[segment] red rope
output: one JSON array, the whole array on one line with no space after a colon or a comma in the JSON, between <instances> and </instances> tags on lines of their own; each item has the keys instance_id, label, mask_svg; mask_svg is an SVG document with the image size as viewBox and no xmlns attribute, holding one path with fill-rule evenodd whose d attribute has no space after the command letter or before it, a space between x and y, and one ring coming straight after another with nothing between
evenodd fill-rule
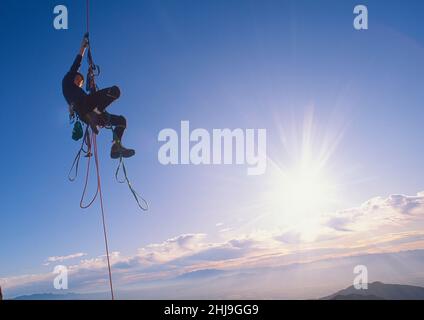
<instances>
[{"instance_id":1,"label":"red rope","mask_svg":"<svg viewBox=\"0 0 424 320\"><path fill-rule=\"evenodd\" d=\"M89 177L90 171L91 156L92 156L91 152L92 140L91 142L88 134L87 132L87 136L83 138L88 140L87 141L87 156L88 158L87 163L87 167L85 181L84 187L80 202L80 206L82 209L86 209L90 207L93 204L97 197L99 192L99 189L97 188L96 192L91 201L86 205L83 204L85 197L88 184Z\"/></svg>"},{"instance_id":2,"label":"red rope","mask_svg":"<svg viewBox=\"0 0 424 320\"><path fill-rule=\"evenodd\" d=\"M86 32L89 33L90 30L89 29L90 25L89 24L90 21L89 20L90 11L89 13L89 0L86 0L86 30L87 28Z\"/></svg>"},{"instance_id":3,"label":"red rope","mask_svg":"<svg viewBox=\"0 0 424 320\"><path fill-rule=\"evenodd\" d=\"M106 223L106 219L104 210L103 197L101 185L101 179L98 152L96 135L92 131L91 135L91 139L87 136L83 139L87 139L87 155L88 153L87 168L84 188L80 203L80 208L85 209L91 207L94 202L97 198L99 196L101 208L103 233L104 237L106 253L108 269L110 289L111 293L112 300L114 300L114 295L110 257ZM91 158L93 155L91 152L93 147L95 160L97 179L97 189L95 194L91 201L86 205L83 204L88 184L90 170Z\"/></svg>"},{"instance_id":4,"label":"red rope","mask_svg":"<svg viewBox=\"0 0 424 320\"><path fill-rule=\"evenodd\" d=\"M93 139L94 152L96 167L97 176L98 184L98 191L100 198L101 209L102 215L102 221L104 237L105 245L107 260L109 277L109 281L111 293L112 300L114 300L114 292L113 288L112 275L109 250L108 241L105 215L104 211L103 198L101 184L101 178L100 174L97 144L96 136L93 132L93 136L92 141Z\"/></svg>"}]
</instances>

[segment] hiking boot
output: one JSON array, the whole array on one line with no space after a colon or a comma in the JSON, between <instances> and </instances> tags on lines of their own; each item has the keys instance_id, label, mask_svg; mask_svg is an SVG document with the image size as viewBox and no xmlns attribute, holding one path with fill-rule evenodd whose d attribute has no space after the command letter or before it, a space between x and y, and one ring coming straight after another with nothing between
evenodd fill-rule
<instances>
[{"instance_id":1,"label":"hiking boot","mask_svg":"<svg viewBox=\"0 0 424 320\"><path fill-rule=\"evenodd\" d=\"M94 133L97 135L99 134L99 131L97 127L98 123L98 114L93 111L85 115L86 121L87 119L87 124L89 125L93 132Z\"/></svg>"},{"instance_id":2,"label":"hiking boot","mask_svg":"<svg viewBox=\"0 0 424 320\"><path fill-rule=\"evenodd\" d=\"M129 158L135 155L135 150L131 149L128 149L124 147L119 143L115 143L117 142L113 143L111 150L111 158L114 159L118 159L121 157L125 158Z\"/></svg>"}]
</instances>

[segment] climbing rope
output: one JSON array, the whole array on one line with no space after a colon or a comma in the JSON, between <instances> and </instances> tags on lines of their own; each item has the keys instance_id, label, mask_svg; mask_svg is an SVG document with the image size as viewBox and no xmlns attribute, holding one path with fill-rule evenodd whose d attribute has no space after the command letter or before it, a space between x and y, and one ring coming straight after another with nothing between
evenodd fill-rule
<instances>
[{"instance_id":1,"label":"climbing rope","mask_svg":"<svg viewBox=\"0 0 424 320\"><path fill-rule=\"evenodd\" d=\"M118 183L127 183L127 184L135 199L140 209L144 211L148 211L149 207L148 203L144 198L139 195L133 187L127 175L127 172L123 158L121 155L118 166L116 170L115 177ZM124 175L124 180L120 179L119 178L119 173L121 169L121 167Z\"/></svg>"},{"instance_id":2,"label":"climbing rope","mask_svg":"<svg viewBox=\"0 0 424 320\"><path fill-rule=\"evenodd\" d=\"M91 202L85 208L90 207L94 202L98 195L99 196L100 202L102 219L102 223L104 238L107 261L108 270L109 278L109 282L112 300L114 300L114 295L111 266L107 232L105 214L103 201L103 197L101 185L101 177L100 173L98 153L97 142L97 135L93 132L91 132L91 142L89 146L89 152L93 146L94 150L94 155L96 168L97 180L97 188L96 193ZM90 79L88 79L91 86L90 91L92 93L96 91L97 89L95 82L93 71L95 69L91 55L91 49L89 45L89 67ZM84 208L83 201L87 187L90 168L91 156L87 160L87 167L86 180L83 193L80 204L81 208ZM87 0L87 17L89 14L89 1ZM89 140L89 130L87 130L88 135L87 139Z\"/></svg>"},{"instance_id":3,"label":"climbing rope","mask_svg":"<svg viewBox=\"0 0 424 320\"><path fill-rule=\"evenodd\" d=\"M90 29L89 30L90 24L90 4L89 0L86 0L86 32L89 33Z\"/></svg>"},{"instance_id":4,"label":"climbing rope","mask_svg":"<svg viewBox=\"0 0 424 320\"><path fill-rule=\"evenodd\" d=\"M96 167L97 178L98 184L97 188L100 199L101 210L102 214L102 220L104 237L107 260L109 279L112 300L114 300L114 294L112 278L112 273L111 269L109 249L105 215L104 209L102 189L101 186L101 180L99 164L96 135L93 132L92 137L92 139L94 148L94 152Z\"/></svg>"},{"instance_id":5,"label":"climbing rope","mask_svg":"<svg viewBox=\"0 0 424 320\"><path fill-rule=\"evenodd\" d=\"M88 209L93 204L97 197L99 193L99 189L97 186L96 192L92 199L88 204L84 205L84 201L88 185L88 183L90 172L90 166L91 162L92 154L91 146L93 145L95 137L94 133L89 133L88 127L87 126L86 133L86 138L85 136L87 147L88 153L86 157L88 158L87 163L86 175L85 180L84 187L80 202L80 208L84 209Z\"/></svg>"},{"instance_id":6,"label":"climbing rope","mask_svg":"<svg viewBox=\"0 0 424 320\"><path fill-rule=\"evenodd\" d=\"M92 139L95 134L90 131L88 125L86 127L81 146L75 157L68 175L69 182L74 182L78 176L79 170L79 163L81 159L83 153L87 159L87 166L85 179L83 191L81 196L80 205L81 209L86 209L90 207L94 202L99 194L99 190L97 188L96 192L88 204L84 204L85 202L86 195L89 179L91 163L92 149L91 147L93 143ZM145 199L136 191L128 177L127 171L123 157L119 157L119 162L117 168L115 172L115 178L118 183L122 184L126 183L134 198L139 208L145 212L149 210L149 205L146 199ZM107 126L104 128L110 129L113 133L113 128ZM119 177L122 170L123 178Z\"/></svg>"},{"instance_id":7,"label":"climbing rope","mask_svg":"<svg viewBox=\"0 0 424 320\"><path fill-rule=\"evenodd\" d=\"M96 134L90 131L89 127L87 126L81 146L75 158L68 176L69 181L75 181L78 174L79 162L82 154L85 153L87 158L87 166L84 187L80 202L80 206L82 209L86 209L92 206L98 196L100 200L102 218L102 222L106 253L108 267L109 279L112 300L114 300L114 296L110 258L108 240L105 213L103 201L103 197L101 183L101 179L99 163L97 143ZM95 194L88 204L84 204L90 172L91 160L94 153L97 178L97 186ZM73 176L70 175L74 172ZM84 149L86 145L87 149Z\"/></svg>"}]
</instances>

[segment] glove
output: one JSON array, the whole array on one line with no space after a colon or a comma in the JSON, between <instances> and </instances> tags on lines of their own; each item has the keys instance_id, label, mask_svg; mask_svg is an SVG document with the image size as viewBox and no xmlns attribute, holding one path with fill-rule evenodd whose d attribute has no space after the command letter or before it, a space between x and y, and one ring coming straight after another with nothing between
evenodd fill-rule
<instances>
[{"instance_id":1,"label":"glove","mask_svg":"<svg viewBox=\"0 0 424 320\"><path fill-rule=\"evenodd\" d=\"M89 44L89 39L88 35L89 36L87 32L84 36L83 41L82 39L81 47L87 48Z\"/></svg>"}]
</instances>

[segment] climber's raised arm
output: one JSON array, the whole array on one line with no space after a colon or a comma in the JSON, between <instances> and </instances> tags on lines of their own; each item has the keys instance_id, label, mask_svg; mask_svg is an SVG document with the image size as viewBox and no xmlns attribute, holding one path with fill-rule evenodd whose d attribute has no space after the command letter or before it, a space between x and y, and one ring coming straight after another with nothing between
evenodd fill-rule
<instances>
[{"instance_id":1,"label":"climber's raised arm","mask_svg":"<svg viewBox=\"0 0 424 320\"><path fill-rule=\"evenodd\" d=\"M80 67L81 67L82 59L88 46L88 39L87 35L84 35L79 52L74 61L71 67L70 72L78 72Z\"/></svg>"}]
</instances>

